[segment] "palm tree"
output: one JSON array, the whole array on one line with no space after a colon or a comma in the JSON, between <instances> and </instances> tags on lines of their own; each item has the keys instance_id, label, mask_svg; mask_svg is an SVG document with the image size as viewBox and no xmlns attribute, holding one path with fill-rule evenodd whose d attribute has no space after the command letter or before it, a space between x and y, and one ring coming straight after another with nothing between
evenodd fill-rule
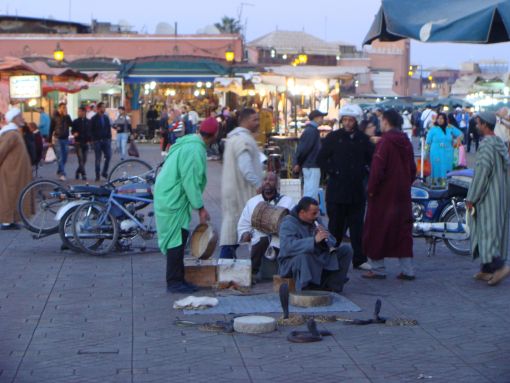
<instances>
[{"instance_id":1,"label":"palm tree","mask_svg":"<svg viewBox=\"0 0 510 383\"><path fill-rule=\"evenodd\" d=\"M238 34L241 33L242 29L239 20L226 16L225 16L221 19L221 23L216 23L214 24L217 29L222 33Z\"/></svg>"}]
</instances>

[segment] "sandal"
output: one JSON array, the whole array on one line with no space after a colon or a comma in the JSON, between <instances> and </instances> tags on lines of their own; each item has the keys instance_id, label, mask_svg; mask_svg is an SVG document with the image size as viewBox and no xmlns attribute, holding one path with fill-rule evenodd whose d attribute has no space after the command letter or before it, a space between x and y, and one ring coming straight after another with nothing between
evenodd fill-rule
<instances>
[{"instance_id":1,"label":"sandal","mask_svg":"<svg viewBox=\"0 0 510 383\"><path fill-rule=\"evenodd\" d=\"M362 275L362 278L369 279L380 279L378 280L386 279L386 275L384 274L382 274L376 273L372 271L368 271L368 272Z\"/></svg>"},{"instance_id":2,"label":"sandal","mask_svg":"<svg viewBox=\"0 0 510 383\"><path fill-rule=\"evenodd\" d=\"M476 280L485 281L487 282L491 280L493 276L493 274L492 273L478 272L472 277Z\"/></svg>"},{"instance_id":3,"label":"sandal","mask_svg":"<svg viewBox=\"0 0 510 383\"><path fill-rule=\"evenodd\" d=\"M403 273L400 273L397 277L397 279L408 281L412 281L416 279L416 277L415 276L407 275Z\"/></svg>"}]
</instances>

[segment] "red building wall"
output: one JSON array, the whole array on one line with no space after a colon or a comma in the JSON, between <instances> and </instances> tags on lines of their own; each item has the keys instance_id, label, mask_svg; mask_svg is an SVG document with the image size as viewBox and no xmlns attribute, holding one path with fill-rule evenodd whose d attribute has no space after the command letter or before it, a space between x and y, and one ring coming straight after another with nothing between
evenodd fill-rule
<instances>
[{"instance_id":1,"label":"red building wall","mask_svg":"<svg viewBox=\"0 0 510 383\"><path fill-rule=\"evenodd\" d=\"M54 35L2 34L0 38L0 57L10 56L17 57L24 57L35 56L52 57L58 42L64 52L66 60L72 61L79 58L102 57L107 57L123 59L131 59L139 57L165 55L205 57L224 60L226 50L233 49L237 61L241 61L243 53L242 38L238 35L140 35L136 34L128 35L124 34L116 35Z\"/></svg>"}]
</instances>

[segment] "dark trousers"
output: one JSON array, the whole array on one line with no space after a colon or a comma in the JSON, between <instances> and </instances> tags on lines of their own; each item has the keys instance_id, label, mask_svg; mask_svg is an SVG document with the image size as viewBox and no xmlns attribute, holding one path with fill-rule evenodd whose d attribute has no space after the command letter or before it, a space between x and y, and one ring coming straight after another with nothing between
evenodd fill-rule
<instances>
[{"instance_id":1,"label":"dark trousers","mask_svg":"<svg viewBox=\"0 0 510 383\"><path fill-rule=\"evenodd\" d=\"M485 273L489 273L491 274L504 267L505 263L502 258L498 257L494 257L491 263L482 264L481 267L481 271Z\"/></svg>"},{"instance_id":2,"label":"dark trousers","mask_svg":"<svg viewBox=\"0 0 510 383\"><path fill-rule=\"evenodd\" d=\"M219 258L222 259L236 259L236 251L239 245L222 245L220 249L220 253Z\"/></svg>"},{"instance_id":3,"label":"dark trousers","mask_svg":"<svg viewBox=\"0 0 510 383\"><path fill-rule=\"evenodd\" d=\"M347 275L352 258L352 254L351 249L347 246L343 246L337 250L336 255L338 259L339 266L339 270L333 271L327 270L323 270L321 277L321 289L328 289L338 293L342 293L344 285L348 280Z\"/></svg>"},{"instance_id":4,"label":"dark trousers","mask_svg":"<svg viewBox=\"0 0 510 383\"><path fill-rule=\"evenodd\" d=\"M470 152L471 148L472 141L476 142L475 143L475 151L478 151L480 139L477 129L473 130L471 130L467 135L467 140L466 138L467 144L467 152Z\"/></svg>"},{"instance_id":5,"label":"dark trousers","mask_svg":"<svg viewBox=\"0 0 510 383\"><path fill-rule=\"evenodd\" d=\"M102 139L94 142L95 160L95 173L97 178L99 177L100 173L106 178L108 174L109 163L111 158L111 139ZM101 170L101 164L102 156L103 154L105 159L102 173L101 173L100 168Z\"/></svg>"},{"instance_id":6,"label":"dark trousers","mask_svg":"<svg viewBox=\"0 0 510 383\"><path fill-rule=\"evenodd\" d=\"M252 274L258 274L262 263L262 259L268 248L270 243L268 237L262 237L259 242L252 247L251 252L252 270Z\"/></svg>"},{"instance_id":7,"label":"dark trousers","mask_svg":"<svg viewBox=\"0 0 510 383\"><path fill-rule=\"evenodd\" d=\"M166 278L167 286L184 282L184 252L187 240L189 233L190 232L182 228L181 236L182 234L182 243L180 246L173 248L167 250Z\"/></svg>"},{"instance_id":8,"label":"dark trousers","mask_svg":"<svg viewBox=\"0 0 510 383\"><path fill-rule=\"evenodd\" d=\"M341 243L348 228L349 229L351 244L353 251L353 266L357 267L367 261L367 260L362 251L362 236L365 211L365 202L358 204L347 204L327 203L327 212L329 219L328 231L337 239L337 246Z\"/></svg>"},{"instance_id":9,"label":"dark trousers","mask_svg":"<svg viewBox=\"0 0 510 383\"><path fill-rule=\"evenodd\" d=\"M76 171L77 176L81 174L81 175L85 177L86 175L85 167L87 159L88 145L86 144L77 143L76 145L75 143L75 149L78 161L78 167Z\"/></svg>"}]
</instances>

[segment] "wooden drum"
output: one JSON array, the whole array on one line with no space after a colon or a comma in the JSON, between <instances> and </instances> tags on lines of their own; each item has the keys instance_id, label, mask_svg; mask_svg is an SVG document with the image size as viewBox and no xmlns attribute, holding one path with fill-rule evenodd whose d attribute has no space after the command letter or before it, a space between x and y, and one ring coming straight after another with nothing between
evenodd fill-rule
<instances>
[{"instance_id":1,"label":"wooden drum","mask_svg":"<svg viewBox=\"0 0 510 383\"><path fill-rule=\"evenodd\" d=\"M251 221L253 228L267 234L278 234L279 228L281 223L285 216L289 214L288 209L282 207L276 206L271 205L264 201L261 201L255 208L252 217Z\"/></svg>"}]
</instances>

